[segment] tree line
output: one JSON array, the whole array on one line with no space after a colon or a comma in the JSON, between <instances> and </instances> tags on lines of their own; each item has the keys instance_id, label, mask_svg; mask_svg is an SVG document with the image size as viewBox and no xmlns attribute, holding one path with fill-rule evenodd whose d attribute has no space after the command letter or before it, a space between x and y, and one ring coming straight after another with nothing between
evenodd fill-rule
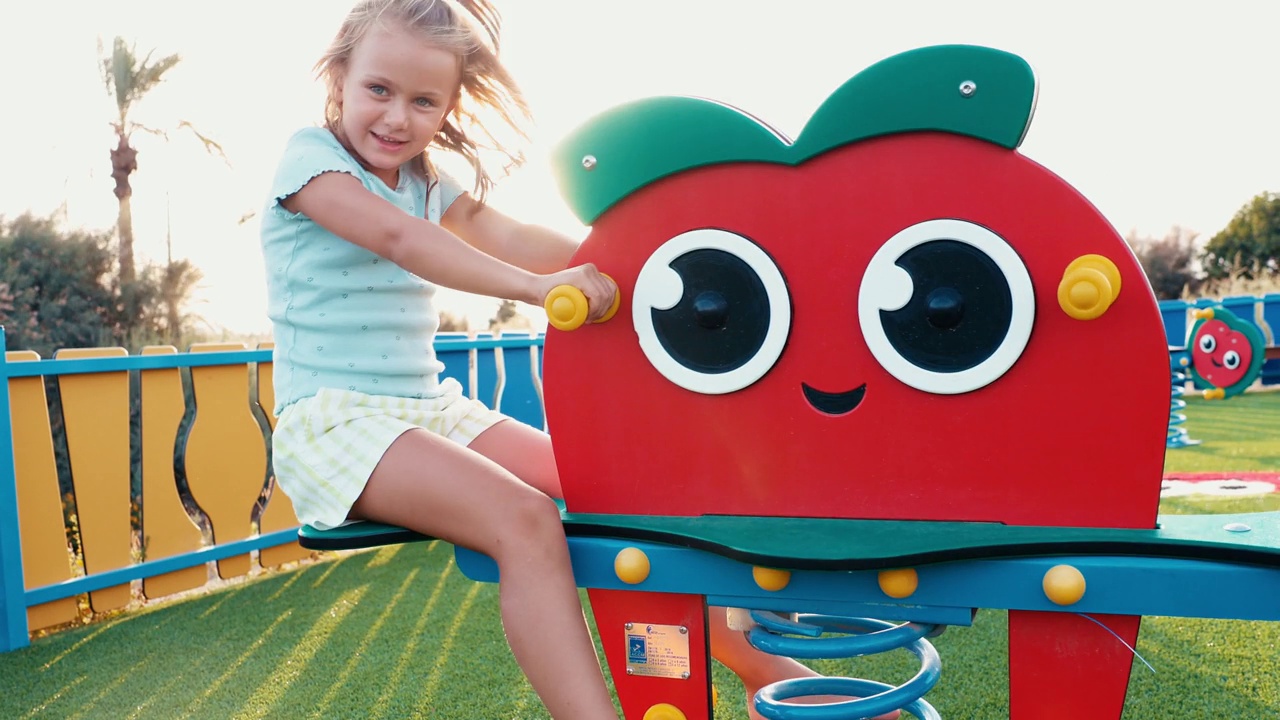
<instances>
[{"instance_id":1,"label":"tree line","mask_svg":"<svg viewBox=\"0 0 1280 720\"><path fill-rule=\"evenodd\" d=\"M63 228L54 214L44 218L26 214L12 219L0 218L0 325L4 325L6 350L31 349L47 357L59 348L113 345L136 349L148 344L184 345L193 338L199 318L185 310L202 275L188 260L173 260L171 248L165 263L138 268L134 256L131 176L139 169L134 137L139 131L168 140L167 130L138 123L133 115L140 102L182 58L176 54L153 59L153 52L141 57L133 47L117 36L109 53L99 46L103 84L115 104L115 115L110 121L115 146L108 150L118 208L115 233ZM189 121L178 120L173 128L194 134L209 153L226 159L219 144L197 131Z\"/></svg>"},{"instance_id":2,"label":"tree line","mask_svg":"<svg viewBox=\"0 0 1280 720\"><path fill-rule=\"evenodd\" d=\"M1198 234L1176 226L1162 238L1144 238L1131 234L1127 240L1141 264L1158 299L1257 293L1280 289L1280 193L1262 192L1240 208L1226 227L1213 236L1201 247L1197 247Z\"/></svg>"}]
</instances>

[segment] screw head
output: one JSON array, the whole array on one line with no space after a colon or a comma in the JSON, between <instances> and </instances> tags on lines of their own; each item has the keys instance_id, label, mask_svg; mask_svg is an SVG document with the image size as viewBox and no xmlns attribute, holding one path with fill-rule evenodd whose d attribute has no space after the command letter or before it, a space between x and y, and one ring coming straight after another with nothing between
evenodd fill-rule
<instances>
[{"instance_id":1,"label":"screw head","mask_svg":"<svg viewBox=\"0 0 1280 720\"><path fill-rule=\"evenodd\" d=\"M679 629L680 634L687 634L689 629L685 626L680 626Z\"/></svg>"},{"instance_id":2,"label":"screw head","mask_svg":"<svg viewBox=\"0 0 1280 720\"><path fill-rule=\"evenodd\" d=\"M628 675L632 675L634 674L634 670L632 668L628 667L626 670L626 674Z\"/></svg>"},{"instance_id":3,"label":"screw head","mask_svg":"<svg viewBox=\"0 0 1280 720\"><path fill-rule=\"evenodd\" d=\"M683 671L681 674L681 679L685 679L685 680L689 679L690 675L690 671Z\"/></svg>"},{"instance_id":4,"label":"screw head","mask_svg":"<svg viewBox=\"0 0 1280 720\"><path fill-rule=\"evenodd\" d=\"M597 160L595 156L591 155L585 155L582 160L582 166L588 171L593 169L597 164Z\"/></svg>"},{"instance_id":5,"label":"screw head","mask_svg":"<svg viewBox=\"0 0 1280 720\"><path fill-rule=\"evenodd\" d=\"M634 624L630 622L626 622L628 623L625 623L625 629L627 630L631 630Z\"/></svg>"},{"instance_id":6,"label":"screw head","mask_svg":"<svg viewBox=\"0 0 1280 720\"><path fill-rule=\"evenodd\" d=\"M967 98L972 96L976 93L977 87L976 83L971 80L965 80L959 84L959 91L962 96Z\"/></svg>"}]
</instances>

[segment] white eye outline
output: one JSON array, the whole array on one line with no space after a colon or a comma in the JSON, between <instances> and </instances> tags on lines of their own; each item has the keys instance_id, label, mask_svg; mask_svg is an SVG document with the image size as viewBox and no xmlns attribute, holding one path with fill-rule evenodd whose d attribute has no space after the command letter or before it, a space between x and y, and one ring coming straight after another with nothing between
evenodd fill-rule
<instances>
[{"instance_id":1,"label":"white eye outline","mask_svg":"<svg viewBox=\"0 0 1280 720\"><path fill-rule=\"evenodd\" d=\"M1239 368L1241 361L1241 356L1236 350L1228 350L1223 357L1223 364L1226 369L1233 370Z\"/></svg>"},{"instance_id":2,"label":"white eye outline","mask_svg":"<svg viewBox=\"0 0 1280 720\"><path fill-rule=\"evenodd\" d=\"M772 368L781 354L789 334L791 311L789 293L783 276L771 257L748 238L726 230L703 228L681 233L666 241L652 253L638 273L632 298L632 322L642 350L652 366L668 380L682 388L704 394L726 394L750 386ZM770 311L770 322L759 350L743 365L723 373L704 373L687 368L669 355L658 338L652 320L652 309L665 310L675 306L683 296L684 286L679 274L671 268L671 263L685 254L699 249L711 249L730 253L750 266L765 287Z\"/></svg>"},{"instance_id":3,"label":"white eye outline","mask_svg":"<svg viewBox=\"0 0 1280 720\"><path fill-rule=\"evenodd\" d=\"M1199 345L1202 352L1211 353L1216 349L1216 338L1212 335L1208 333L1203 333L1199 340Z\"/></svg>"},{"instance_id":4,"label":"white eye outline","mask_svg":"<svg viewBox=\"0 0 1280 720\"><path fill-rule=\"evenodd\" d=\"M913 225L890 237L873 256L867 267L859 289L858 315L864 338L872 354L883 368L900 381L916 389L935 394L959 394L978 389L996 380L1011 368L1021 355L1029 340L1035 317L1035 297L1029 273L1021 258L1003 238L986 228L967 221L952 219L933 219ZM925 243L938 240L952 240L969 245L983 252L1000 268L1008 284L1012 301L1012 311L1008 330L1002 342L990 356L974 367L948 374L927 370L905 360L888 339L879 318L880 310L898 310L910 301L914 289L910 274L895 263L908 250Z\"/></svg>"}]
</instances>

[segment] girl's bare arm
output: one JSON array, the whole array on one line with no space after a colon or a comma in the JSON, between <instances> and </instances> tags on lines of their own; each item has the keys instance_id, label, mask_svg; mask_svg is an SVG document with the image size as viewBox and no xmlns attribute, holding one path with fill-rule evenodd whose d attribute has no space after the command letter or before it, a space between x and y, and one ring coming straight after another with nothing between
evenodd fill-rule
<instances>
[{"instance_id":1,"label":"girl's bare arm","mask_svg":"<svg viewBox=\"0 0 1280 720\"><path fill-rule=\"evenodd\" d=\"M462 291L539 305L555 285L569 284L579 288L588 298L591 319L596 319L606 311L612 300L612 285L590 265L559 271L534 272L485 253L443 227L408 214L364 188L356 178L342 172L326 172L314 178L281 203L287 210L303 214L334 234L392 261L429 282Z\"/></svg>"},{"instance_id":2,"label":"girl's bare arm","mask_svg":"<svg viewBox=\"0 0 1280 720\"><path fill-rule=\"evenodd\" d=\"M567 268L580 242L546 227L522 223L487 205L481 206L470 195L463 193L445 212L441 224L470 244L485 253L513 265L535 273L550 273Z\"/></svg>"}]
</instances>

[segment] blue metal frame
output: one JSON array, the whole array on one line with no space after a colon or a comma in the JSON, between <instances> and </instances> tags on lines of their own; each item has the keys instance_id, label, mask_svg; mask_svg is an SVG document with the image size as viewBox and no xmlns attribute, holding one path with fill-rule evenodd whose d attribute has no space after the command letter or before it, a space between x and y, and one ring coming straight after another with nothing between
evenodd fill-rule
<instances>
[{"instance_id":1,"label":"blue metal frame","mask_svg":"<svg viewBox=\"0 0 1280 720\"><path fill-rule=\"evenodd\" d=\"M202 548L192 552L111 570L25 591L24 595L27 606L33 606L94 591L199 565L245 554L251 551L285 544L297 540L297 528L290 528L242 540Z\"/></svg>"},{"instance_id":2,"label":"blue metal frame","mask_svg":"<svg viewBox=\"0 0 1280 720\"><path fill-rule=\"evenodd\" d=\"M710 605L794 612L813 612L962 626L969 626L975 608L1078 613L1280 621L1280 569L1223 562L1125 556L1057 556L939 563L917 566L918 588L908 599L894 600L880 590L877 571L792 571L788 586L778 591L761 590L752 577L752 566L713 553L687 547L609 538L572 536L568 541L576 579L580 587L706 595ZM1068 606L1055 605L1044 593L1043 578L1052 567L1065 564L1079 569L1086 581L1086 592L1078 602ZM638 547L649 557L650 576L639 584L625 584L614 573L614 557L625 547ZM499 569L489 556L455 547L458 570L473 580L496 583Z\"/></svg>"},{"instance_id":3,"label":"blue metal frame","mask_svg":"<svg viewBox=\"0 0 1280 720\"><path fill-rule=\"evenodd\" d=\"M24 583L17 502L16 474L11 420L8 365L4 353L0 352L0 653L28 645L27 605L23 600ZM5 347L4 330L0 325L0 350Z\"/></svg>"},{"instance_id":4,"label":"blue metal frame","mask_svg":"<svg viewBox=\"0 0 1280 720\"><path fill-rule=\"evenodd\" d=\"M28 607L199 565L294 541L297 537L297 528L286 529L243 540L206 547L196 551L69 580L56 584L26 590L23 574L9 384L11 378L248 364L272 361L272 350L265 349L83 359L45 359L11 364L0 354L0 654L29 645ZM435 342L436 351L443 354L508 348L521 350L544 345L542 336L478 337L440 337ZM0 348L5 347L3 326L0 326Z\"/></svg>"}]
</instances>

